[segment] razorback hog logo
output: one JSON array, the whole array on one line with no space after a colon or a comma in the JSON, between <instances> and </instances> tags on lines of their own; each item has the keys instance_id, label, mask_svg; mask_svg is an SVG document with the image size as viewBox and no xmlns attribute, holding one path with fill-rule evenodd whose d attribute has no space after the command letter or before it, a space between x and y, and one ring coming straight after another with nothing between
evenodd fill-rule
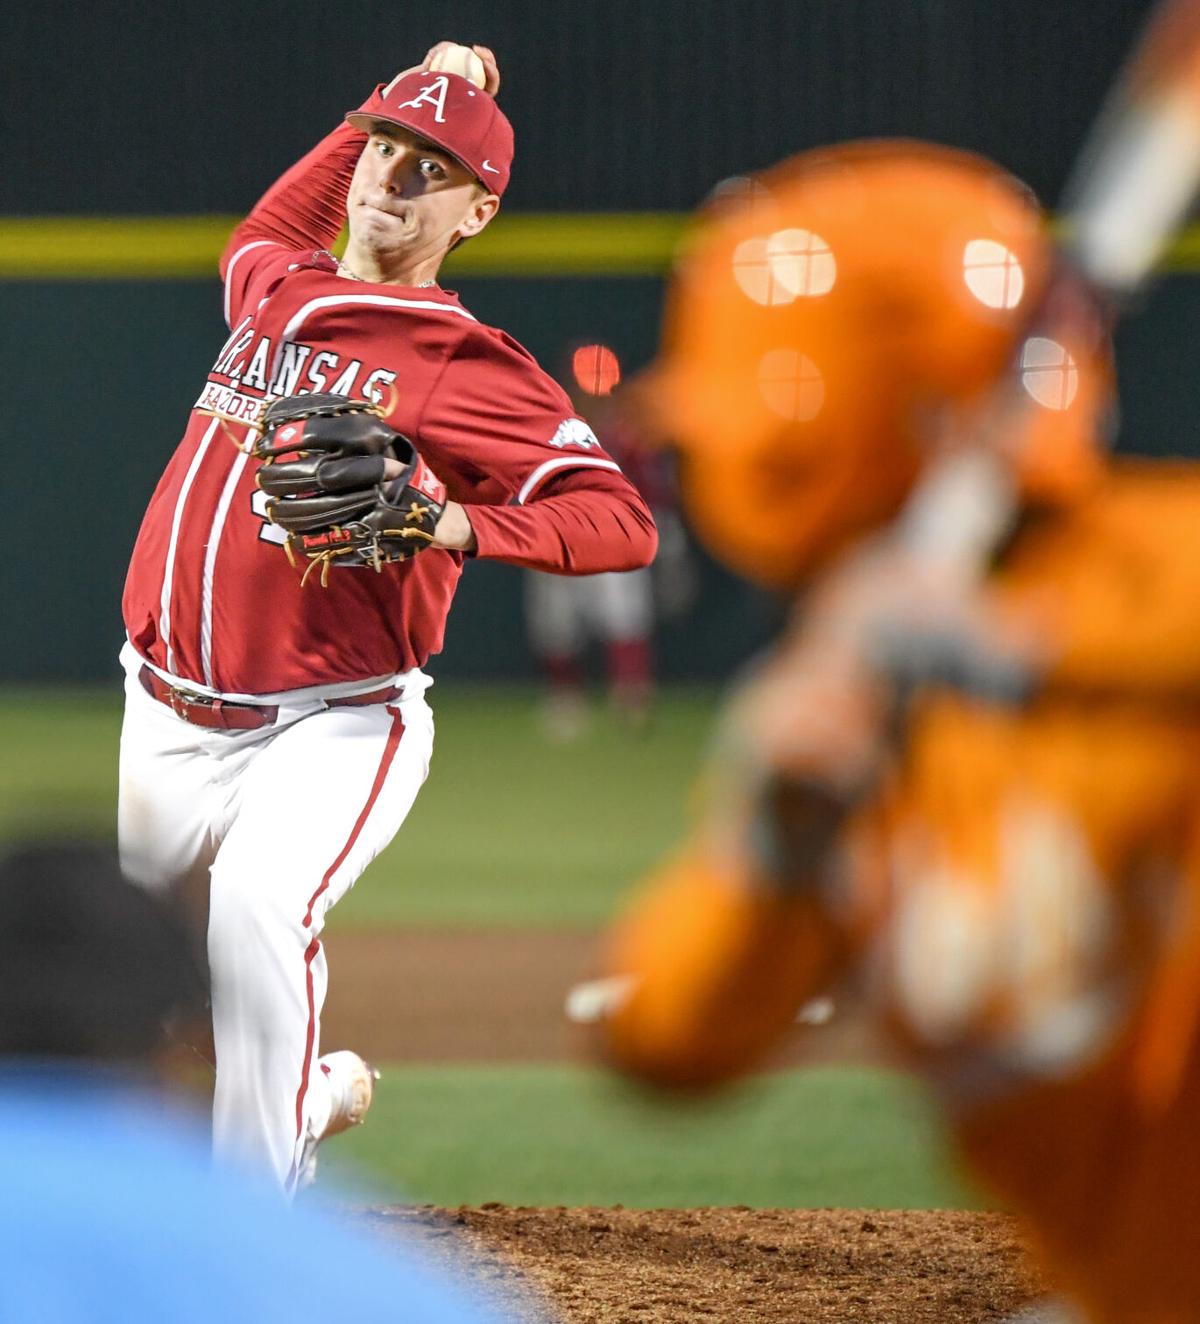
<instances>
[{"instance_id":1,"label":"razorback hog logo","mask_svg":"<svg viewBox=\"0 0 1200 1324\"><path fill-rule=\"evenodd\" d=\"M598 448L600 444L597 437L585 421L575 416L562 421L548 443L551 447L562 448L569 446L578 446L584 449Z\"/></svg>"},{"instance_id":2,"label":"razorback hog logo","mask_svg":"<svg viewBox=\"0 0 1200 1324\"><path fill-rule=\"evenodd\" d=\"M425 464L422 460L418 459L416 470L410 481L410 485L430 499L438 503L444 503L446 496L446 490L444 485Z\"/></svg>"}]
</instances>

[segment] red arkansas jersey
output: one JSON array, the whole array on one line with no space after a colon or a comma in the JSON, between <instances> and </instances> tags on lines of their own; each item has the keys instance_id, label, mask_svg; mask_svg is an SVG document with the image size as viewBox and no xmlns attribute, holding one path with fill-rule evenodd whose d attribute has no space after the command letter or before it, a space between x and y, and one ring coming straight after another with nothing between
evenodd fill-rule
<instances>
[{"instance_id":1,"label":"red arkansas jersey","mask_svg":"<svg viewBox=\"0 0 1200 1324\"><path fill-rule=\"evenodd\" d=\"M254 478L258 462L242 450L267 398L327 390L388 405L387 423L413 441L452 499L464 504L521 505L548 479L567 468L618 469L558 386L520 345L500 331L480 324L452 294L442 290L361 283L342 278L327 253L298 253L264 240L232 253L226 272L226 313L231 331L193 408L186 431L150 502L134 550L122 601L127 634L139 654L167 673L229 695L258 695L390 675L421 665L441 648L445 620L461 571L463 555L436 549L382 569L334 567L326 589L310 580L305 588L281 548L282 531L267 522Z\"/></svg>"}]
</instances>

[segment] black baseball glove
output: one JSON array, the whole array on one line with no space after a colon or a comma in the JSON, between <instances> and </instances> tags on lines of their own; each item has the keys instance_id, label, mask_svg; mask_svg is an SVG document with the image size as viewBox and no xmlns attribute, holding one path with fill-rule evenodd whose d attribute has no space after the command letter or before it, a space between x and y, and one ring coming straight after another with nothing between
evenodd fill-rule
<instances>
[{"instance_id":1,"label":"black baseball glove","mask_svg":"<svg viewBox=\"0 0 1200 1324\"><path fill-rule=\"evenodd\" d=\"M410 440L387 426L374 404L331 393L288 396L270 403L263 417L263 432L251 452L263 462L256 476L258 487L268 494L266 517L286 532L285 550L294 563L300 558L310 561L304 577L319 563L323 585L331 565L367 566L379 571L385 563L407 560L429 545L446 502L446 489L425 464ZM385 462L392 458L405 467L397 477L385 479Z\"/></svg>"}]
</instances>

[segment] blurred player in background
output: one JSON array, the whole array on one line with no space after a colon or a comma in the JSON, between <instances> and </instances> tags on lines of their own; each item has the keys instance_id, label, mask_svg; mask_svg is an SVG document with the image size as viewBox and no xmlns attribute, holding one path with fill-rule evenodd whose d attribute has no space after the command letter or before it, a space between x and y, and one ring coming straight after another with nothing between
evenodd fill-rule
<instances>
[{"instance_id":1,"label":"blurred player in background","mask_svg":"<svg viewBox=\"0 0 1200 1324\"><path fill-rule=\"evenodd\" d=\"M752 1068L794 1020L797 1007L852 969L864 979L878 1021L937 1089L963 1153L1004 1204L1019 1211L1054 1279L1100 1324L1173 1324L1200 1316L1200 1262L1189 1252L1200 1217L1200 549L1200 473L1195 466L1110 460L1102 449L1114 396L1105 310L1054 249L1035 203L1019 183L981 159L922 144L877 142L806 154L775 168L711 209L688 245L671 292L662 354L642 393L658 427L676 437L691 527L733 568L798 594L793 625L730 699L703 783L702 809L691 838L636 899L612 936L606 971L627 981L603 1028L608 1057L632 1074L673 1086L712 1085Z\"/></svg>"},{"instance_id":2,"label":"blurred player in background","mask_svg":"<svg viewBox=\"0 0 1200 1324\"><path fill-rule=\"evenodd\" d=\"M542 713L544 730L551 739L571 740L583 732L590 717L586 686L586 652L592 642L602 646L609 701L614 715L631 730L642 730L650 717L654 687L653 634L656 612L678 615L689 607L695 592L694 574L664 452L647 447L627 416L618 409L615 394L622 377L618 355L607 345L592 343L572 346L560 377L574 407L588 418L607 453L612 456L652 510L659 536L659 549L654 566L629 571L567 577L531 571L525 575L526 619L530 644L544 671L547 687Z\"/></svg>"}]
</instances>

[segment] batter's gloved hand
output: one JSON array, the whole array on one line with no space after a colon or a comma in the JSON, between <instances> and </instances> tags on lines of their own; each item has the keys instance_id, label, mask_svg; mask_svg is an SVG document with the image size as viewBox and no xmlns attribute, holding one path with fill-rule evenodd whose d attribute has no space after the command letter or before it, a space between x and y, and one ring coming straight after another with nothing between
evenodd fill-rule
<instances>
[{"instance_id":1,"label":"batter's gloved hand","mask_svg":"<svg viewBox=\"0 0 1200 1324\"><path fill-rule=\"evenodd\" d=\"M410 440L384 423L379 406L333 393L288 396L270 403L263 417L263 432L251 451L262 463L255 480L267 495L266 517L286 532L285 550L292 561L308 560L305 577L319 563L323 585L331 565L367 566L379 571L385 563L407 560L430 545L447 500L445 488L424 462Z\"/></svg>"}]
</instances>

